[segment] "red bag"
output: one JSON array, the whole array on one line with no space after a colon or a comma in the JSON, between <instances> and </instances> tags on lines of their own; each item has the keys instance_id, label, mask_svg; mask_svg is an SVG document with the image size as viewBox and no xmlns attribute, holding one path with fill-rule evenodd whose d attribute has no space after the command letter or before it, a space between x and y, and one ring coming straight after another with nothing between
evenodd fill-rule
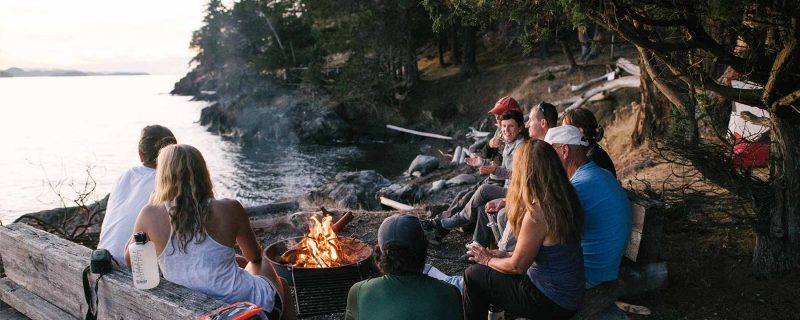
<instances>
[{"instance_id":1,"label":"red bag","mask_svg":"<svg viewBox=\"0 0 800 320\"><path fill-rule=\"evenodd\" d=\"M251 320L255 319L260 320L268 320L267 315L262 308L249 302L238 302L233 304L223 307L200 317L196 320Z\"/></svg>"}]
</instances>

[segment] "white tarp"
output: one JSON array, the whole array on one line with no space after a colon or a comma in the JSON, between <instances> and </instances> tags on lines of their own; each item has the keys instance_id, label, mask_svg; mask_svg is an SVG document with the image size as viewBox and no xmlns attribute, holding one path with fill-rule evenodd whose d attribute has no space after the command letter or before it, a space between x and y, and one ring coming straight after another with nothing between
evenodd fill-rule
<instances>
[{"instance_id":1,"label":"white tarp","mask_svg":"<svg viewBox=\"0 0 800 320\"><path fill-rule=\"evenodd\" d=\"M735 102L733 106L728 128L732 132L740 134L742 138L751 141L755 141L764 133L768 131L768 128L745 120L740 116L741 112L745 111L749 112L758 117L769 117L769 114L765 110L740 103ZM732 83L732 87L740 89L757 89L761 87L750 83L734 80Z\"/></svg>"}]
</instances>

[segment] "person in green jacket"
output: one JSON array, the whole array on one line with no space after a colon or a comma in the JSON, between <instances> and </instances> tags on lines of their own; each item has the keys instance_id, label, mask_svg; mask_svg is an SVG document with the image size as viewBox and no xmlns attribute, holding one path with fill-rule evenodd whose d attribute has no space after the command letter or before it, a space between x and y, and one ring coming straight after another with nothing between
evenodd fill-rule
<instances>
[{"instance_id":1,"label":"person in green jacket","mask_svg":"<svg viewBox=\"0 0 800 320\"><path fill-rule=\"evenodd\" d=\"M383 221L378 231L378 246L376 250L376 259L383 276L361 281L353 285L349 291L345 319L351 320L379 319L383 320L402 319L414 320L425 319L460 320L464 318L461 295L456 287L443 281L432 278L423 274L428 244L418 218L407 214L396 214Z\"/></svg>"}]
</instances>

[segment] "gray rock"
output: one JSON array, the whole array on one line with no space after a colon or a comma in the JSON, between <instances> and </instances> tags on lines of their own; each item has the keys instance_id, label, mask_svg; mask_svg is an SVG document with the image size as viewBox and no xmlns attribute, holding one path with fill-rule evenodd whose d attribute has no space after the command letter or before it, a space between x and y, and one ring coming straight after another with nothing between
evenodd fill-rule
<instances>
[{"instance_id":1,"label":"gray rock","mask_svg":"<svg viewBox=\"0 0 800 320\"><path fill-rule=\"evenodd\" d=\"M447 184L445 180L438 180L434 182L433 182L429 190L429 193L432 193L437 192L447 187Z\"/></svg>"},{"instance_id":2,"label":"gray rock","mask_svg":"<svg viewBox=\"0 0 800 320\"><path fill-rule=\"evenodd\" d=\"M365 171L338 173L333 180L310 194L310 198L313 200L334 201L338 206L343 208L373 210L378 210L382 207L375 194L382 188L390 185L390 181L373 170L366 170Z\"/></svg>"},{"instance_id":3,"label":"gray rock","mask_svg":"<svg viewBox=\"0 0 800 320\"><path fill-rule=\"evenodd\" d=\"M474 175L470 174L459 174L459 175L450 179L446 181L447 186L452 186L469 184L473 184L477 182L477 178Z\"/></svg>"},{"instance_id":4,"label":"gray rock","mask_svg":"<svg viewBox=\"0 0 800 320\"><path fill-rule=\"evenodd\" d=\"M406 172L407 175L413 175L414 172L418 172L422 175L424 175L435 170L439 167L439 162L438 158L432 156L422 155L418 155L412 162Z\"/></svg>"},{"instance_id":5,"label":"gray rock","mask_svg":"<svg viewBox=\"0 0 800 320\"><path fill-rule=\"evenodd\" d=\"M380 189L377 193L378 196L382 196L393 200L408 204L418 202L424 195L424 190L418 186L409 184L408 185L394 184L390 184L392 185Z\"/></svg>"}]
</instances>

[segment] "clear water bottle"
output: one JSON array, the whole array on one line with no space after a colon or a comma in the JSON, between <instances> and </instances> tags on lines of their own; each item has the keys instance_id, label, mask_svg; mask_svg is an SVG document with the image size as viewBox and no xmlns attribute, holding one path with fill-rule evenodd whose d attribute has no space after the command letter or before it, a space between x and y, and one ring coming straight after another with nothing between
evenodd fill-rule
<instances>
[{"instance_id":1,"label":"clear water bottle","mask_svg":"<svg viewBox=\"0 0 800 320\"><path fill-rule=\"evenodd\" d=\"M130 244L128 248L134 285L138 289L150 289L156 287L160 281L158 265L155 247L153 243L148 241L146 233L140 232L134 235L135 242Z\"/></svg>"}]
</instances>

